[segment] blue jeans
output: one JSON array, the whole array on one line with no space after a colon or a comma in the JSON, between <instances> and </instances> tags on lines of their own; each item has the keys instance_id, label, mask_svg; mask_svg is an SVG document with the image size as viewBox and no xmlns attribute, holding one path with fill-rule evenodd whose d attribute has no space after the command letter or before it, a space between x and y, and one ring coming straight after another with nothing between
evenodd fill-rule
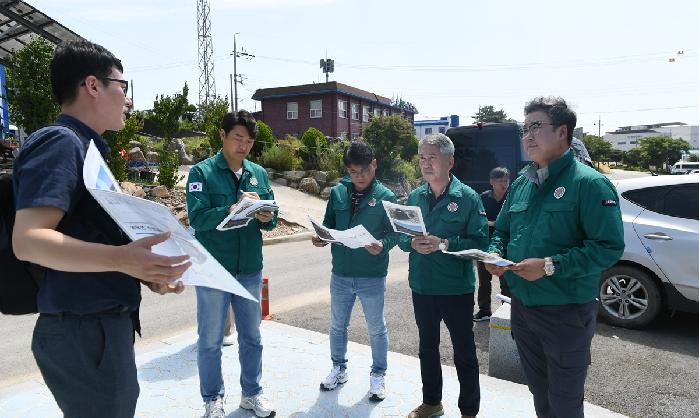
<instances>
[{"instance_id":1,"label":"blue jeans","mask_svg":"<svg viewBox=\"0 0 700 418\"><path fill-rule=\"evenodd\" d=\"M334 365L338 365L344 370L347 366L347 358L348 328L355 299L359 297L367 324L373 361L371 373L384 375L387 368L388 337L384 313L384 297L386 286L386 277L371 278L361 277L345 277L332 274L330 286L331 300L331 316L330 339L331 358Z\"/></svg>"},{"instance_id":2,"label":"blue jeans","mask_svg":"<svg viewBox=\"0 0 700 418\"><path fill-rule=\"evenodd\" d=\"M262 375L262 347L260 334L261 312L261 304L224 291L205 287L196 287L197 299L198 345L198 364L201 396L205 402L224 396L224 385L221 367L221 352L228 306L230 303L234 313L235 324L238 334L239 360L241 368L240 383L243 396L252 396L261 392L262 388L259 383ZM235 278L255 297L260 299L262 284L262 272L247 274L240 274Z\"/></svg>"}]
</instances>

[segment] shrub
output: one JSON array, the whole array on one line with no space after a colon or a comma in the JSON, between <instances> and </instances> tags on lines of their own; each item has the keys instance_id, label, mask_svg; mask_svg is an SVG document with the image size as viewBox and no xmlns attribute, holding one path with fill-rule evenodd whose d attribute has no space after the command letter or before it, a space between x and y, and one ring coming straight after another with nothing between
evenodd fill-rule
<instances>
[{"instance_id":1,"label":"shrub","mask_svg":"<svg viewBox=\"0 0 700 418\"><path fill-rule=\"evenodd\" d=\"M126 160L122 154L122 150L129 152L129 142L136 137L136 132L143 128L143 119L133 115L126 120L124 128L120 131L106 131L103 136L109 145L110 149L110 153L107 158L107 164L115 178L119 181L124 181L126 178Z\"/></svg>"},{"instance_id":2,"label":"shrub","mask_svg":"<svg viewBox=\"0 0 700 418\"><path fill-rule=\"evenodd\" d=\"M288 147L278 145L274 145L264 150L263 150L259 158L259 162L263 167L270 168L280 171L287 171L301 168L302 163L300 158L296 156L292 149Z\"/></svg>"},{"instance_id":3,"label":"shrub","mask_svg":"<svg viewBox=\"0 0 700 418\"><path fill-rule=\"evenodd\" d=\"M276 143L276 140L273 134L272 130L267 124L262 121L257 121L258 131L258 135L252 148L250 154L251 159L256 160L262 153L266 149L270 147Z\"/></svg>"},{"instance_id":4,"label":"shrub","mask_svg":"<svg viewBox=\"0 0 700 418\"><path fill-rule=\"evenodd\" d=\"M350 143L349 141L339 141L330 145L326 151L321 154L319 161L319 169L328 173L328 179L331 180L342 177L345 174L346 170L343 160L344 153Z\"/></svg>"},{"instance_id":5,"label":"shrub","mask_svg":"<svg viewBox=\"0 0 700 418\"><path fill-rule=\"evenodd\" d=\"M302 160L304 165L304 168L308 170L315 170L320 168L320 157L328 148L328 143L324 134L316 128L310 127L304 133L301 138L302 147L300 148L298 153Z\"/></svg>"},{"instance_id":6,"label":"shrub","mask_svg":"<svg viewBox=\"0 0 700 418\"><path fill-rule=\"evenodd\" d=\"M178 176L179 162L179 158L178 153L164 149L159 152L159 166L158 183L169 188L173 188L185 176Z\"/></svg>"}]
</instances>

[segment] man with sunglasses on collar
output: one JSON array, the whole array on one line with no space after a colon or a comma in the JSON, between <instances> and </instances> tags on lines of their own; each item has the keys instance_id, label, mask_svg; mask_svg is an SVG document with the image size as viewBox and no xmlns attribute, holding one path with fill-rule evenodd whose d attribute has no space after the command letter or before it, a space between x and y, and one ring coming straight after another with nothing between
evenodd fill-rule
<instances>
[{"instance_id":1,"label":"man with sunglasses on collar","mask_svg":"<svg viewBox=\"0 0 700 418\"><path fill-rule=\"evenodd\" d=\"M492 274L505 276L512 294L511 324L514 337L538 417L574 418L583 416L584 383L591 360L590 345L596 326L598 285L601 273L616 262L624 250L623 228L616 190L606 177L576 160L570 147L577 116L563 99L555 97L538 97L525 106L525 120L522 132L523 146L533 162L521 172L521 176L514 181L497 219L489 251L514 261L515 265L505 268L487 264L486 268Z\"/></svg>"},{"instance_id":2,"label":"man with sunglasses on collar","mask_svg":"<svg viewBox=\"0 0 700 418\"><path fill-rule=\"evenodd\" d=\"M168 239L169 234L165 233L131 242L85 188L83 180L83 164L88 143L92 140L103 157L109 154L108 144L101 134L107 130L121 130L132 104L126 95L128 82L123 79L121 62L105 48L87 41L63 43L56 48L50 66L51 90L62 111L55 124L41 128L28 137L15 163L13 179L14 183L16 217L13 233L13 247L18 258L47 268L37 298L39 315L32 338L32 351L45 382L66 417L133 417L139 392L134 350L134 330L138 331L138 310L141 300L139 279L156 293L182 292L183 285L171 286L190 266L187 256L168 257L151 253L151 247Z\"/></svg>"}]
</instances>

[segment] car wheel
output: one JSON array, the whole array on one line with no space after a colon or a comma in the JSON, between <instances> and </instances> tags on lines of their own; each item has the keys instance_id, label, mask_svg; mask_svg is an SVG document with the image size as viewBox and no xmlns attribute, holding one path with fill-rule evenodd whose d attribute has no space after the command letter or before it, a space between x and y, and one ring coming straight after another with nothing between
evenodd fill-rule
<instances>
[{"instance_id":1,"label":"car wheel","mask_svg":"<svg viewBox=\"0 0 700 418\"><path fill-rule=\"evenodd\" d=\"M625 266L616 266L604 272L601 276L599 290L599 314L605 321L617 326L636 329L644 327L656 318L661 309L661 294L655 281L645 272L637 268Z\"/></svg>"}]
</instances>

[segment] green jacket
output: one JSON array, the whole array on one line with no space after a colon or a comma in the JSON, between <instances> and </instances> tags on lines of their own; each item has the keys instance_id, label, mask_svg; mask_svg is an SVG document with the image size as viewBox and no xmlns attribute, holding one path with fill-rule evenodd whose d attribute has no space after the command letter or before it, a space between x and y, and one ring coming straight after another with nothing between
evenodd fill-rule
<instances>
[{"instance_id":1,"label":"green jacket","mask_svg":"<svg viewBox=\"0 0 700 418\"><path fill-rule=\"evenodd\" d=\"M450 174L451 180L446 195L429 211L428 195L430 191L427 183L416 188L409 194L406 205L420 207L427 231L432 235L449 240L448 251L459 251L467 249L485 249L488 244L488 226L487 219L480 196L472 189ZM459 295L473 293L475 289L475 275L472 261L437 251L425 256L417 252L411 247L411 237L401 233L399 245L402 250L409 252L409 285L414 293L429 295Z\"/></svg>"},{"instance_id":2,"label":"green jacket","mask_svg":"<svg viewBox=\"0 0 700 418\"><path fill-rule=\"evenodd\" d=\"M337 244L332 244L332 272L338 275L349 277L386 277L388 268L389 252L392 247L396 245L397 235L393 230L381 202L385 200L395 203L396 199L395 194L375 179L369 187L367 195L360 202L351 218L350 214L352 185L349 177L344 177L337 185L332 188L330 194L323 222L324 226L332 229L345 230L352 228L358 225L363 225L369 233L383 243L383 251L376 256L371 254L364 248L353 249Z\"/></svg>"},{"instance_id":3,"label":"green jacket","mask_svg":"<svg viewBox=\"0 0 700 418\"><path fill-rule=\"evenodd\" d=\"M210 253L233 275L258 272L262 270L262 240L261 229L271 230L276 226L277 212L269 223L261 223L256 219L251 220L245 227L223 231L216 230L217 225L228 215L229 207L238 201L242 191L256 192L262 200L274 200L274 195L269 183L267 172L260 166L247 160L243 160L243 172L239 183L241 188L236 192L236 185L233 179L235 175L229 167L221 151L215 155L193 166L189 173L187 189L187 203L190 225L195 231L195 236Z\"/></svg>"},{"instance_id":4,"label":"green jacket","mask_svg":"<svg viewBox=\"0 0 700 418\"><path fill-rule=\"evenodd\" d=\"M538 258L551 257L555 266L555 274L530 282L508 271L505 276L512 293L517 298L526 306L558 305L590 302L597 297L601 272L613 265L623 253L624 245L623 228L616 189L604 175L575 160L573 152L569 152L549 164L549 176L539 187L523 174L514 181L495 224L495 231L489 250L500 254L515 262L528 258ZM530 166L525 168L521 173L534 169Z\"/></svg>"}]
</instances>

